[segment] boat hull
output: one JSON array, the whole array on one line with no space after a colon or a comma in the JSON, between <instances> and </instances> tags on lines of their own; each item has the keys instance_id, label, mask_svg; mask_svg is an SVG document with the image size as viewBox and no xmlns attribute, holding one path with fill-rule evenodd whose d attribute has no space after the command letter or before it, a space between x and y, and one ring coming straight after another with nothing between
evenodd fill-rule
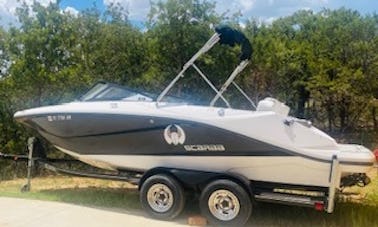
<instances>
[{"instance_id":1,"label":"boat hull","mask_svg":"<svg viewBox=\"0 0 378 227\"><path fill-rule=\"evenodd\" d=\"M259 113L247 111L227 110L226 114L220 114L220 108L187 107L159 108L150 104L135 104L117 103L118 108L125 104L123 108L112 110L112 102L99 105L84 103L80 108L81 112L72 110L77 104L40 109L20 113L15 115L16 119L33 128L60 150L85 162L101 168L117 170L131 170L144 171L157 167L165 167L220 172L231 172L243 175L251 180L275 182L279 183L328 187L332 160L334 156L340 157L341 171L340 176L344 173L364 173L373 165L374 157L366 148L358 151L357 147L342 147L336 144L333 139L325 136L316 129L302 126L298 124L287 126L283 123L285 117L272 113ZM260 137L276 139L278 142L269 142L258 139ZM280 146L285 140L289 140L286 147ZM306 138L315 138L306 143ZM322 146L313 147L317 143ZM103 106L111 108L104 110ZM190 110L189 115L185 110ZM84 105L88 106L86 110ZM139 108L138 112L134 111Z\"/></svg>"}]
</instances>

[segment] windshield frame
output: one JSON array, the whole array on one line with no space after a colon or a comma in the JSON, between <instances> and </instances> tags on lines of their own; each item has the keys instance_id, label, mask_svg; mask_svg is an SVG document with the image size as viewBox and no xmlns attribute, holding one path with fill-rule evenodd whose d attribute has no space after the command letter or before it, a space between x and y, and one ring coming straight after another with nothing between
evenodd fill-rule
<instances>
[{"instance_id":1,"label":"windshield frame","mask_svg":"<svg viewBox=\"0 0 378 227\"><path fill-rule=\"evenodd\" d=\"M156 100L156 97L154 97L154 94L149 94L124 86L116 84L103 81L99 81L90 87L78 100L82 102L104 101L147 101L152 102ZM123 98L95 98L97 97L105 92L111 88L115 88L123 90L138 95L144 96L146 98L143 100L127 100L127 97ZM94 90L97 86L98 88L99 89ZM103 85L99 87L98 87L99 85Z\"/></svg>"}]
</instances>

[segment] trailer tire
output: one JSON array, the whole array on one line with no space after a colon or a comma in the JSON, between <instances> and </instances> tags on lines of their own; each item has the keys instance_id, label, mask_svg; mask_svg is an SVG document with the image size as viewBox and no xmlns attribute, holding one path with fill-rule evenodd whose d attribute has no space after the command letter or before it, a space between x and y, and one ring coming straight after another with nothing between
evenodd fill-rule
<instances>
[{"instance_id":1,"label":"trailer tire","mask_svg":"<svg viewBox=\"0 0 378 227\"><path fill-rule=\"evenodd\" d=\"M236 183L230 180L224 179L216 180L208 184L203 190L200 197L200 206L201 212L209 221L211 223L216 226L243 226L248 220L252 211L252 205L250 197L243 187Z\"/></svg>"},{"instance_id":2,"label":"trailer tire","mask_svg":"<svg viewBox=\"0 0 378 227\"><path fill-rule=\"evenodd\" d=\"M143 209L151 216L158 219L166 220L170 220L176 217L181 213L183 209L185 204L185 200L183 188L179 182L171 176L163 174L158 174L148 177L144 182L141 187L140 194L140 201Z\"/></svg>"}]
</instances>

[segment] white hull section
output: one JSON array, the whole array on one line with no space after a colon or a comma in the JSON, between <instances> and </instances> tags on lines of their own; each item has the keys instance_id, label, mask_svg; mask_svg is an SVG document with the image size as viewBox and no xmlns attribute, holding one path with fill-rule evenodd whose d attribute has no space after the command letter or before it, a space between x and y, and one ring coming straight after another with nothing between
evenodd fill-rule
<instances>
[{"instance_id":1,"label":"white hull section","mask_svg":"<svg viewBox=\"0 0 378 227\"><path fill-rule=\"evenodd\" d=\"M131 155L125 156L115 156L100 155L87 157L92 160L101 160L110 163L116 167L122 167L126 166L129 168L147 170L156 167L167 167L185 169L192 169L201 171L222 172L228 172L240 174L251 180L260 181L264 181L280 183L304 185L329 186L328 180L330 169L330 164L326 163L317 162L298 157L271 157L237 156L232 157L226 156L149 156L135 156Z\"/></svg>"},{"instance_id":2,"label":"white hull section","mask_svg":"<svg viewBox=\"0 0 378 227\"><path fill-rule=\"evenodd\" d=\"M157 167L163 167L215 172L227 172L239 174L245 176L250 180L299 185L329 187L330 185L330 179L331 163L317 161L301 157L288 156L284 157L264 156L266 157L252 156L170 156L148 155L82 155L57 147L62 151L82 161L94 166L105 169L115 170L125 168L133 170L144 171ZM340 165L340 170L338 180L340 182L340 177L348 173L364 173L370 170L371 166L364 167L359 165Z\"/></svg>"},{"instance_id":3,"label":"white hull section","mask_svg":"<svg viewBox=\"0 0 378 227\"><path fill-rule=\"evenodd\" d=\"M251 180L272 182L289 184L308 185L329 187L330 163L319 162L299 157L267 157L245 156L167 156L127 155L79 155L73 152L58 148L64 152L78 159L91 165L106 169L111 169L115 170L121 168L125 168L142 171L148 170L157 167L164 167L196 170L200 171L223 172L228 172L240 174Z\"/></svg>"}]
</instances>

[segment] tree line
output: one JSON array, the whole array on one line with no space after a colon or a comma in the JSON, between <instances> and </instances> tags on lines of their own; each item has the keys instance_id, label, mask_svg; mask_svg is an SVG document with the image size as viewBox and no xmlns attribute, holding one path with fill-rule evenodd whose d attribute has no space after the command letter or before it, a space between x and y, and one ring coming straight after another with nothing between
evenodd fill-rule
<instances>
[{"instance_id":1,"label":"tree line","mask_svg":"<svg viewBox=\"0 0 378 227\"><path fill-rule=\"evenodd\" d=\"M35 1L32 6L24 4L17 9L18 25L7 28L0 27L0 152L16 153L23 150L26 138L32 133L13 121L13 112L21 109L72 101L97 81L102 80L118 83L152 92L160 92L181 69L182 65L202 46L213 33L216 25L227 24L244 32L252 44L254 54L248 68L237 78L237 82L255 102L267 96L273 96L291 106L291 115L311 120L318 127L329 132L347 133L364 130L374 137L378 135L378 14L362 15L358 12L343 8L336 10L323 9L319 12L299 11L290 16L280 18L268 25L251 18L241 27L241 13L218 13L215 9L216 3L206 0L169 0L152 2L146 25L141 29L133 25L128 18L128 11L115 3L102 12L94 6L76 15L62 11L57 3L51 3L46 7ZM238 63L239 47L222 47L218 45L200 59L198 65L218 88ZM194 71L189 70L173 92L178 95L202 104L208 103L214 94ZM225 95L236 103L235 107L248 108L247 103L231 88Z\"/></svg>"}]
</instances>

